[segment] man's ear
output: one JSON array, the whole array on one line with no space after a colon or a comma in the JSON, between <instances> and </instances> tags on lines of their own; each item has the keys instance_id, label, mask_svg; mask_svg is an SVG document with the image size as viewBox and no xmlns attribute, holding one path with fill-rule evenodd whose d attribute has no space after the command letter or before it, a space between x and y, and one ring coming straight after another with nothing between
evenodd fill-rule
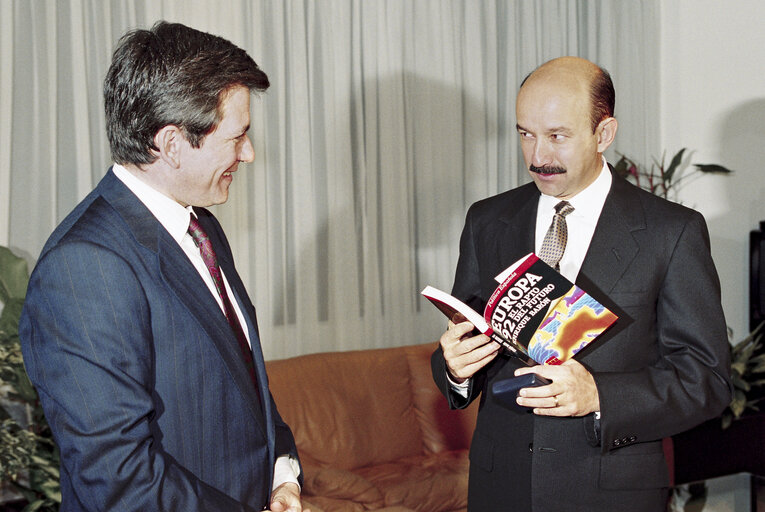
<instances>
[{"instance_id":1,"label":"man's ear","mask_svg":"<svg viewBox=\"0 0 765 512\"><path fill-rule=\"evenodd\" d=\"M618 127L618 123L616 119L612 117L609 117L602 120L598 125L596 129L596 133L598 145L598 153L603 153L611 144L614 140Z\"/></svg>"},{"instance_id":2,"label":"man's ear","mask_svg":"<svg viewBox=\"0 0 765 512\"><path fill-rule=\"evenodd\" d=\"M154 143L157 148L158 157L171 167L176 169L180 167L180 159L181 147L185 140L180 128L174 125L166 125L156 132L154 139Z\"/></svg>"}]
</instances>

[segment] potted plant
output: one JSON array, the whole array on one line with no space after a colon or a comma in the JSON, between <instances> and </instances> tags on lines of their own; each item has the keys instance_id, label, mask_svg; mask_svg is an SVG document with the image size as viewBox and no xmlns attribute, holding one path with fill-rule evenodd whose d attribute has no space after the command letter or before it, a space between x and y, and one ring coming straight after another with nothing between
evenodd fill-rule
<instances>
[{"instance_id":1,"label":"potted plant","mask_svg":"<svg viewBox=\"0 0 765 512\"><path fill-rule=\"evenodd\" d=\"M24 499L24 512L58 510L61 499L59 480L59 455L35 391L25 372L18 335L18 326L29 276L26 262L12 253L8 248L0 246L0 301L2 308L0 315L0 476L4 488L14 491Z\"/></svg>"},{"instance_id":2,"label":"potted plant","mask_svg":"<svg viewBox=\"0 0 765 512\"><path fill-rule=\"evenodd\" d=\"M673 437L676 484L684 484L737 473L765 474L765 439L762 435L765 425L765 415L759 412L759 404L765 397L765 354L762 349L762 338L765 327L764 322L739 342L731 346L731 380L734 388L732 400L720 416ZM705 486L695 485L696 490L703 493ZM691 499L696 496L691 492Z\"/></svg>"},{"instance_id":3,"label":"potted plant","mask_svg":"<svg viewBox=\"0 0 765 512\"><path fill-rule=\"evenodd\" d=\"M620 158L614 166L614 170L616 174L631 181L638 186L654 194L667 199L675 200L680 183L697 173L728 175L733 172L718 164L693 164L695 168L690 172L680 172L686 148L682 148L673 156L668 165L665 165L665 154L660 161L654 160L648 169L627 156L620 154Z\"/></svg>"},{"instance_id":4,"label":"potted plant","mask_svg":"<svg viewBox=\"0 0 765 512\"><path fill-rule=\"evenodd\" d=\"M745 338L731 348L731 378L734 388L733 399L722 415L722 429L728 428L734 420L739 419L746 411L759 411L758 403L764 399L762 390L765 385L765 353L762 349L762 334L764 323L762 323Z\"/></svg>"}]
</instances>

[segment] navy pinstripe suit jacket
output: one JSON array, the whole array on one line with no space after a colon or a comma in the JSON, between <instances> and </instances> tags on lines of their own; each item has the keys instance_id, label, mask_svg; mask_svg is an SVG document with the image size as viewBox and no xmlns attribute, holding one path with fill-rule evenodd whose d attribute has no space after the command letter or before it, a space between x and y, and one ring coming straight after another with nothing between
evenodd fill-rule
<instances>
[{"instance_id":1,"label":"navy pinstripe suit jacket","mask_svg":"<svg viewBox=\"0 0 765 512\"><path fill-rule=\"evenodd\" d=\"M235 268L229 246L218 221L205 209L197 209L199 220L211 238L219 260L247 320L258 378L257 390L252 385L233 334L214 298L180 247L140 201L110 170L90 195L82 201L51 235L31 276L20 328L24 359L61 452L62 511L139 510L143 511L260 510L268 503L275 457L286 454L297 456L293 436L280 417L269 392L253 306Z\"/></svg>"}]
</instances>

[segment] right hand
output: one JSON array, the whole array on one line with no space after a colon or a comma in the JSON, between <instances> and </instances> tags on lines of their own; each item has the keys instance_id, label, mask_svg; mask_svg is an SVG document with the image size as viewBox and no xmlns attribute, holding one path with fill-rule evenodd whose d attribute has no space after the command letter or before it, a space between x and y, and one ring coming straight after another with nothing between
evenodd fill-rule
<instances>
[{"instance_id":1,"label":"right hand","mask_svg":"<svg viewBox=\"0 0 765 512\"><path fill-rule=\"evenodd\" d=\"M456 383L461 383L469 378L495 358L499 352L501 346L485 335L481 334L474 336L469 335L474 329L473 323L466 321L461 316L454 319L457 323L449 321L447 330L443 333L439 340L451 379Z\"/></svg>"},{"instance_id":2,"label":"right hand","mask_svg":"<svg viewBox=\"0 0 765 512\"><path fill-rule=\"evenodd\" d=\"M296 483L286 482L276 488L272 493L270 501L270 508L265 512L310 512L310 509L303 509L300 497L300 488Z\"/></svg>"}]
</instances>

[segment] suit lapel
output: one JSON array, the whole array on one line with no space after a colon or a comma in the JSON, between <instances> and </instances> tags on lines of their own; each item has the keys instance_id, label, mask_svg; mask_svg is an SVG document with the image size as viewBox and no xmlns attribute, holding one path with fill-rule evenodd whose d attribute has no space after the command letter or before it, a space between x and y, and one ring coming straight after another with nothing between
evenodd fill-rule
<instances>
[{"instance_id":1,"label":"suit lapel","mask_svg":"<svg viewBox=\"0 0 765 512\"><path fill-rule=\"evenodd\" d=\"M169 242L162 239L159 254L160 268L165 282L175 293L178 298L194 317L198 319L201 326L215 345L240 392L246 397L254 416L261 419L263 415L257 390L253 385L243 360L234 334L219 306L203 281L175 241L168 236ZM262 425L262 421L257 421L258 425Z\"/></svg>"},{"instance_id":2,"label":"suit lapel","mask_svg":"<svg viewBox=\"0 0 765 512\"><path fill-rule=\"evenodd\" d=\"M248 372L247 377L248 388L259 394L260 399L259 403L260 407L259 411L264 420L257 423L261 428L265 428L264 434L268 440L269 460L275 461L275 420L272 416L270 403L271 397L269 391L265 362L260 342L255 311L244 286L233 264L226 255L229 251L223 251L224 257L219 260L219 264L227 278L234 294L234 298L240 306L247 325L243 326L248 330L258 388L252 387ZM238 359L241 363L241 354Z\"/></svg>"},{"instance_id":3,"label":"suit lapel","mask_svg":"<svg viewBox=\"0 0 765 512\"><path fill-rule=\"evenodd\" d=\"M525 189L518 199L512 201L498 217L501 226L498 231L496 243L497 251L497 260L501 263L498 273L505 269L522 257L534 250L535 231L528 226L535 226L538 204L539 193L534 184L527 184Z\"/></svg>"},{"instance_id":4,"label":"suit lapel","mask_svg":"<svg viewBox=\"0 0 765 512\"><path fill-rule=\"evenodd\" d=\"M232 290L245 318L250 339L259 389L265 405L267 397L267 388L266 369L262 353L254 307L250 300L245 287L235 268L228 245L219 236L220 227L208 217L209 213L205 210L196 208L200 223L208 234L218 257L218 262Z\"/></svg>"},{"instance_id":5,"label":"suit lapel","mask_svg":"<svg viewBox=\"0 0 765 512\"><path fill-rule=\"evenodd\" d=\"M181 248L145 206L110 170L101 183L103 197L119 212L140 244L157 255L161 275L165 283L175 294L180 302L199 323L216 347L238 389L244 395L253 415L260 421L255 421L262 430L264 423L263 412L259 405L258 392L253 386L239 350L235 336L216 301L202 279Z\"/></svg>"},{"instance_id":6,"label":"suit lapel","mask_svg":"<svg viewBox=\"0 0 765 512\"><path fill-rule=\"evenodd\" d=\"M591 281L603 292L608 294L627 270L638 252L639 247L633 235L635 231L645 229L645 218L638 197L629 189L630 185L614 175L611 189L606 200L577 280L578 284L581 278Z\"/></svg>"}]
</instances>

